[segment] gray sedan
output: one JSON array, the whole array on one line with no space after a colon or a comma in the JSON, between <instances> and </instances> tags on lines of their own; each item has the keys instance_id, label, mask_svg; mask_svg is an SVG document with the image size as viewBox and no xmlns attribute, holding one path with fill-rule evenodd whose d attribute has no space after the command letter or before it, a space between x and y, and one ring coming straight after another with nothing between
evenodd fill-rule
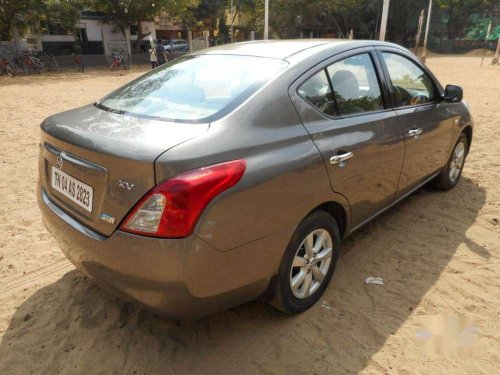
<instances>
[{"instance_id":1,"label":"gray sedan","mask_svg":"<svg viewBox=\"0 0 500 375\"><path fill-rule=\"evenodd\" d=\"M173 52L188 52L189 50L189 46L187 41L183 39L174 39L167 41L166 46L165 44L164 48L168 53Z\"/></svg>"},{"instance_id":2,"label":"gray sedan","mask_svg":"<svg viewBox=\"0 0 500 375\"><path fill-rule=\"evenodd\" d=\"M428 182L440 189L449 190L458 183L472 139L472 119L459 86L448 85L444 90L433 74L406 50L394 44L372 41L301 40L251 42L222 46L185 55L142 76L92 104L49 117L41 125L38 200L46 226L74 265L101 285L151 310L179 318L197 317L259 298L288 313L300 313L313 305L328 287L339 255L341 240Z\"/></svg>"}]
</instances>

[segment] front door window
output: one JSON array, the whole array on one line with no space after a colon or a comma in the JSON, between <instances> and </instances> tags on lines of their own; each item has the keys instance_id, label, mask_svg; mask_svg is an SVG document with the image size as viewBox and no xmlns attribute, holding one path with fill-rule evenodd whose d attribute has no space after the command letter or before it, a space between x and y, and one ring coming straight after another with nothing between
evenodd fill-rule
<instances>
[{"instance_id":1,"label":"front door window","mask_svg":"<svg viewBox=\"0 0 500 375\"><path fill-rule=\"evenodd\" d=\"M431 78L419 67L415 63L404 57L395 53L383 52L383 58L388 70L391 82L394 89L393 93L396 107L401 107L428 103L436 100L436 92Z\"/></svg>"}]
</instances>

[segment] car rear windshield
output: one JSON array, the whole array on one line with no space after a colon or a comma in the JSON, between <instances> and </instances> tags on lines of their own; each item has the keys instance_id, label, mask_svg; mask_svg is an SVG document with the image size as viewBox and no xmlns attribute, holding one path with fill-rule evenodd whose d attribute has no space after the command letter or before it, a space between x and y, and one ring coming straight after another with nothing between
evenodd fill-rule
<instances>
[{"instance_id":1,"label":"car rear windshield","mask_svg":"<svg viewBox=\"0 0 500 375\"><path fill-rule=\"evenodd\" d=\"M231 106L242 102L256 91L278 73L286 68L287 62L280 60L257 57L233 55L197 55L182 57L172 61L129 83L101 100L97 105L102 108L116 112L184 122L199 122L210 121L215 116Z\"/></svg>"}]
</instances>

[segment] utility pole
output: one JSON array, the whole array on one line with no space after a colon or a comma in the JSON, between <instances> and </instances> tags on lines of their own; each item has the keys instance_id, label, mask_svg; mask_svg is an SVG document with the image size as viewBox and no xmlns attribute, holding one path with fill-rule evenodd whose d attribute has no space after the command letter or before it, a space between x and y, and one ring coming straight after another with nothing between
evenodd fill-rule
<instances>
[{"instance_id":1,"label":"utility pole","mask_svg":"<svg viewBox=\"0 0 500 375\"><path fill-rule=\"evenodd\" d=\"M230 12L231 22L230 31L231 35L230 39L232 44L234 40L233 37L233 25L234 21L233 12L233 0L231 0L230 7Z\"/></svg>"},{"instance_id":2,"label":"utility pole","mask_svg":"<svg viewBox=\"0 0 500 375\"><path fill-rule=\"evenodd\" d=\"M269 7L269 0L265 0L265 5L264 24L264 40L267 40L268 38L268 31L269 25L268 25Z\"/></svg>"},{"instance_id":3,"label":"utility pole","mask_svg":"<svg viewBox=\"0 0 500 375\"><path fill-rule=\"evenodd\" d=\"M422 63L425 63L426 58L427 44L428 37L430 24L431 15L432 5L432 0L429 0L429 5L427 17L426 27L424 39L423 52L420 60L421 60Z\"/></svg>"},{"instance_id":4,"label":"utility pole","mask_svg":"<svg viewBox=\"0 0 500 375\"><path fill-rule=\"evenodd\" d=\"M481 62L481 68L483 65L484 58L485 56L486 44L489 37L492 25L492 21L490 21L488 25L486 34L483 47L483 50Z\"/></svg>"},{"instance_id":5,"label":"utility pole","mask_svg":"<svg viewBox=\"0 0 500 375\"><path fill-rule=\"evenodd\" d=\"M499 60L500 50L500 36L497 41L497 45L495 55L491 63L493 65L498 64Z\"/></svg>"},{"instance_id":6,"label":"utility pole","mask_svg":"<svg viewBox=\"0 0 500 375\"><path fill-rule=\"evenodd\" d=\"M415 50L415 54L418 58L418 52L421 34L423 24L424 14L424 9L422 9L418 21L418 27L416 37Z\"/></svg>"},{"instance_id":7,"label":"utility pole","mask_svg":"<svg viewBox=\"0 0 500 375\"><path fill-rule=\"evenodd\" d=\"M128 58L128 63L131 64L132 62L132 54L130 36L130 26L126 26L124 30L125 30L126 49L126 51ZM139 23L139 27L142 27L141 23Z\"/></svg>"},{"instance_id":8,"label":"utility pole","mask_svg":"<svg viewBox=\"0 0 500 375\"><path fill-rule=\"evenodd\" d=\"M384 0L383 2L383 6L381 22L379 40L384 41L385 41L385 37L387 24L388 12L390 0Z\"/></svg>"}]
</instances>

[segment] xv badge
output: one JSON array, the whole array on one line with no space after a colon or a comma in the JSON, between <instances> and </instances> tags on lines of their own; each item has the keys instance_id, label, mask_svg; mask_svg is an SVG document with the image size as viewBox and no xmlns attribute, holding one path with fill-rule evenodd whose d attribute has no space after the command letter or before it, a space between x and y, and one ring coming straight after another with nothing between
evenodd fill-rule
<instances>
[{"instance_id":1,"label":"xv badge","mask_svg":"<svg viewBox=\"0 0 500 375\"><path fill-rule=\"evenodd\" d=\"M130 191L135 185L119 179L118 181L119 183L119 187L125 190L126 190Z\"/></svg>"}]
</instances>

